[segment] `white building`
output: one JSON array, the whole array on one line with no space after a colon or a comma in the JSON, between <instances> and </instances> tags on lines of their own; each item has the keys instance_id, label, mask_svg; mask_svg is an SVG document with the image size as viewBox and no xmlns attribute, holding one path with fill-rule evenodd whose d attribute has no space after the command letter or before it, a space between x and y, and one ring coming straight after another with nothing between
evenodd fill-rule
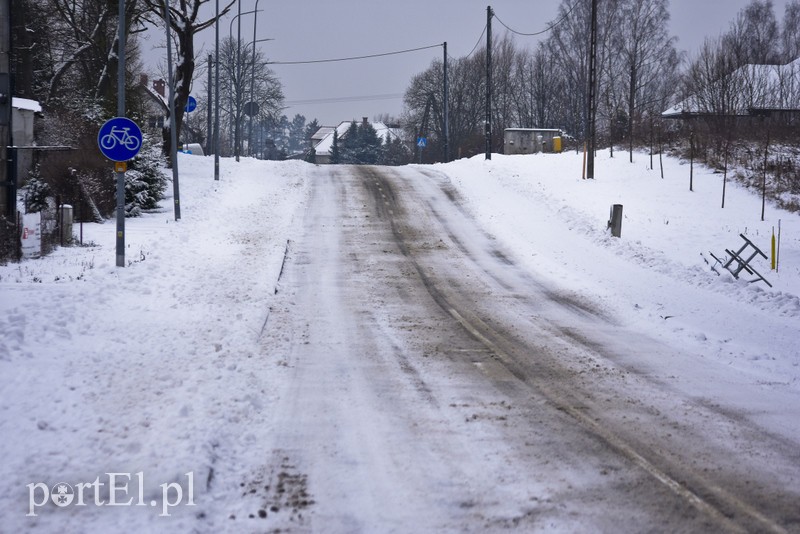
<instances>
[{"instance_id":1,"label":"white building","mask_svg":"<svg viewBox=\"0 0 800 534\"><path fill-rule=\"evenodd\" d=\"M334 134L336 132L340 143L345 138L350 127L353 121L344 121L335 127L322 126L311 138L312 142L312 146L315 152L315 163L320 164L330 164L330 154L332 149ZM399 137L400 133L396 129L392 129L382 122L376 122L370 123L367 117L363 117L362 124L370 124L376 131L378 137L385 143L387 136Z\"/></svg>"},{"instance_id":2,"label":"white building","mask_svg":"<svg viewBox=\"0 0 800 534\"><path fill-rule=\"evenodd\" d=\"M18 183L24 181L32 167L33 157L33 151L29 147L35 146L34 129L34 120L36 115L42 113L41 105L36 101L17 97L13 97L12 102L12 133L14 146L18 147L17 154L17 177Z\"/></svg>"}]
</instances>

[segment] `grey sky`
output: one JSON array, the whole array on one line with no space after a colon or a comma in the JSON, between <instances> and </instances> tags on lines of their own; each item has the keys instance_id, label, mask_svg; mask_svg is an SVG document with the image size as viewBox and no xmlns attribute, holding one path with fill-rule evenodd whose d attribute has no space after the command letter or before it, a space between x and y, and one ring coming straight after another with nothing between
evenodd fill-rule
<instances>
[{"instance_id":1,"label":"grey sky","mask_svg":"<svg viewBox=\"0 0 800 534\"><path fill-rule=\"evenodd\" d=\"M274 38L257 45L270 60L279 61L313 60L357 56L415 48L447 42L449 56L462 57L473 49L486 23L486 6L491 5L498 18L517 31L530 33L542 30L555 18L559 2L555 0L420 0L385 1L381 0L341 0L336 2L315 0L259 0L257 39ZM274 65L273 69L281 80L287 102L286 116L302 113L308 121L317 118L322 125L384 113L399 116L402 109L402 95L412 76L427 68L433 59L442 57L441 47L402 55L354 61L306 65ZM748 4L750 0L671 0L671 32L679 38L678 47L690 55L696 52L706 36L717 36L728 27L738 11ZM213 53L214 31L213 26L197 36L198 59ZM242 40L251 42L253 34L253 15L242 15ZM150 32L143 46L145 51L162 42L161 35ZM235 5L231 14L221 22L220 36L227 36L232 18L236 13ZM165 50L159 49L145 55L146 65L154 65ZM781 21L787 0L773 0L777 18ZM516 37L518 45L535 45L540 38ZM257 0L241 0L243 12L253 10ZM196 98L203 99L202 82L196 82ZM496 20L493 25L494 34L506 31ZM208 14L213 14L215 1L206 5Z\"/></svg>"}]
</instances>

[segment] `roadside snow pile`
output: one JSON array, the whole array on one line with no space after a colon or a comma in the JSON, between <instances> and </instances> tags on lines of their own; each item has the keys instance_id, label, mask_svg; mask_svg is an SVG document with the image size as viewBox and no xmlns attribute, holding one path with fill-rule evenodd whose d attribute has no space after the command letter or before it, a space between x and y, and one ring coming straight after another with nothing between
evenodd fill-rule
<instances>
[{"instance_id":1,"label":"roadside snow pile","mask_svg":"<svg viewBox=\"0 0 800 534\"><path fill-rule=\"evenodd\" d=\"M185 472L193 471L197 488L205 487L213 472L214 449L226 447L225 439L238 440L267 429L246 429L247 414L258 409L259 404L240 395L263 370L276 364L259 358L259 334L266 318L287 242L300 222L307 192L309 164L222 160L221 181L213 181L213 159L180 155L182 221L174 222L170 185L162 211L126 221L126 268L115 267L115 221L84 226L84 247L61 248L46 258L0 267L0 423L2 466L0 470L0 509L10 530L25 530L37 524L47 531L76 531L86 523L107 531L117 528L117 515L94 505L29 517L28 483L90 482L107 472L144 473L144 506L125 518L127 531L140 520L143 531L161 511L160 483L181 483L186 490ZM174 513L193 514L199 510L183 507ZM163 527L187 531L172 521ZM109 488L99 490L107 503ZM117 495L123 502L137 495Z\"/></svg>"},{"instance_id":2,"label":"roadside snow pile","mask_svg":"<svg viewBox=\"0 0 800 534\"><path fill-rule=\"evenodd\" d=\"M800 389L800 349L796 348L800 333L800 217L767 204L766 221L761 223L761 199L734 183L727 183L725 208L721 210L722 176L700 166L694 166L693 192L689 192L689 164L665 156L663 180L656 155L652 171L648 154L636 153L632 164L624 153L611 158L603 151L596 157L595 180L581 180L582 155L573 153L520 156L494 155L489 162L480 156L433 167L451 180L481 224L516 255L517 259L538 277L550 279L568 292L601 302L627 323L695 353L725 361L769 380L785 381ZM718 277L704 260L714 263L709 251L724 259L727 249L737 251L744 242L739 234L745 234L769 257L773 227L776 231L781 220L781 235L779 272L771 271L769 261L760 258L752 264L773 286L745 281L753 277L742 271L739 281L718 266ZM607 228L611 204L623 204L622 238L611 237Z\"/></svg>"}]
</instances>

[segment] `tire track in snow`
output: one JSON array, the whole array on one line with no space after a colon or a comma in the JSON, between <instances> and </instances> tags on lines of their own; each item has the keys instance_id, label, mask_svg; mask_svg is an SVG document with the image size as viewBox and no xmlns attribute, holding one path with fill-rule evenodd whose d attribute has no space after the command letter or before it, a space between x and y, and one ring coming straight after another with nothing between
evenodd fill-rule
<instances>
[{"instance_id":1,"label":"tire track in snow","mask_svg":"<svg viewBox=\"0 0 800 534\"><path fill-rule=\"evenodd\" d=\"M669 474L669 467L662 468L657 465L662 459L656 454L652 460L621 436L586 412L576 398L559 391L535 373L531 373L500 345L519 343L490 327L474 313L468 321L458 308L440 288L440 283L431 276L421 264L409 242L408 232L401 221L402 208L398 203L397 194L389 178L376 168L361 169L364 186L374 197L380 217L388 221L399 249L413 264L421 281L434 301L473 337L488 349L515 378L533 387L549 400L557 409L567 414L582 427L686 502L714 521L719 526L730 532L746 532L750 530L742 524L741 515L746 515L758 531L787 532L785 528L757 509L717 484L698 476L691 483L700 489L692 489L688 484ZM449 237L464 256L472 255L460 239L450 231ZM590 314L595 312L573 302L566 302L568 309L577 307L579 312ZM442 191L465 217L455 195ZM484 269L485 273L506 289L506 284ZM443 218L429 205L435 217L445 226ZM573 338L577 342L592 349L590 340L585 343ZM560 300L551 292L546 292L553 301ZM499 262L508 265L510 260L498 257ZM521 347L522 352L528 351L526 347Z\"/></svg>"}]
</instances>

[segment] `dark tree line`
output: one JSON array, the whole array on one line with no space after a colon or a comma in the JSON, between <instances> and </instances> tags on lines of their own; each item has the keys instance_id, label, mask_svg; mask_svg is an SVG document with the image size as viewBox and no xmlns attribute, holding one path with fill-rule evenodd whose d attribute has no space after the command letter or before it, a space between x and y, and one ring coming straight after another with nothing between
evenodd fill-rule
<instances>
[{"instance_id":1,"label":"dark tree line","mask_svg":"<svg viewBox=\"0 0 800 534\"><path fill-rule=\"evenodd\" d=\"M756 68L738 78L729 78L734 71L747 64L785 64L800 57L800 0L793 0L787 5L782 23L777 19L771 0L754 0L739 13L724 36L708 40L699 52L688 59L676 49L676 38L668 33L669 0L603 0L598 2L597 61L597 124L598 146L626 145L631 154L636 143L649 143L654 130L673 129L679 124L664 125L660 114L692 93L705 101L710 113L727 113L739 100L759 91L776 90ZM560 128L580 142L584 136L587 109L589 32L592 0L562 0L554 25L546 38L533 48L519 45L520 39L508 33L495 38L492 44L492 150L502 151L502 132L507 127ZM449 60L449 126L451 152L454 157L475 155L484 151L485 83L486 46L465 57ZM404 118L409 137L417 135L432 98L428 154L439 159L443 140L443 62L437 59L424 71L415 76L406 89ZM787 102L794 100L800 84L795 71L784 69L785 77L778 88Z\"/></svg>"},{"instance_id":2,"label":"dark tree line","mask_svg":"<svg viewBox=\"0 0 800 534\"><path fill-rule=\"evenodd\" d=\"M492 146L494 151L502 151L502 131L508 127L534 127L559 128L580 139L584 130L588 84L588 39L591 10L591 0L564 0L547 39L534 48L522 47L507 33L492 42ZM665 109L678 80L680 57L675 47L675 38L668 35L666 28L669 19L668 0L604 0L598 3L598 131L606 143L623 141L638 135L648 121ZM468 156L483 151L483 136L486 46L466 58L451 59L448 66L450 87L449 108L451 146L455 155ZM442 61L438 60L413 79L405 94L406 121L412 127L420 125L428 97L435 98L437 111L442 109ZM431 128L434 143L441 143L443 121L436 115Z\"/></svg>"},{"instance_id":3,"label":"dark tree line","mask_svg":"<svg viewBox=\"0 0 800 534\"><path fill-rule=\"evenodd\" d=\"M111 215L115 206L112 168L96 147L96 134L103 122L117 114L118 34L119 0L13 0L12 16L14 52L12 68L15 84L15 95L39 101L43 107L43 119L38 123L37 144L70 146L73 150L40 154L35 189L48 191L65 201L86 204L77 212L97 218ZM124 7L126 34L126 115L143 125L146 115L146 90L139 82L143 71L139 56L138 34L150 26L162 23L164 0L126 0ZM194 35L214 24L214 19L199 20L200 7L211 0L182 0L171 3L173 39L176 44L175 79L177 131L181 130L185 107L195 68ZM160 140L145 137L142 156L130 162L126 185L126 202L130 216L152 207L163 192L165 180L157 169L163 162L153 155L151 147L161 145ZM165 130L162 137L169 140L169 131ZM169 150L168 143L162 147L166 154ZM233 3L228 2L224 14Z\"/></svg>"},{"instance_id":4,"label":"dark tree line","mask_svg":"<svg viewBox=\"0 0 800 534\"><path fill-rule=\"evenodd\" d=\"M338 131L334 131L330 157L331 164L376 165L403 165L409 163L411 159L411 153L406 144L397 136L393 136L388 131L385 138L381 138L373 125L367 122L358 123L353 121L346 132L339 138Z\"/></svg>"}]
</instances>

